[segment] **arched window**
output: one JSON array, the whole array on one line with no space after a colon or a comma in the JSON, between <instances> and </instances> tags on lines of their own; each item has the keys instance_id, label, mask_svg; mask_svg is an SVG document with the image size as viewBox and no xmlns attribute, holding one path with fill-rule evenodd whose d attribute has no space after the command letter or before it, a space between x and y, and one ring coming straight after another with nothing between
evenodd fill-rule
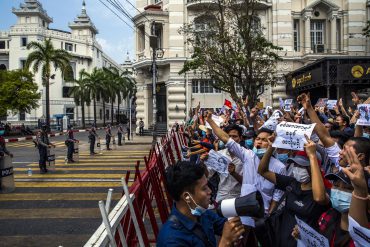
<instances>
[{"instance_id":1,"label":"arched window","mask_svg":"<svg viewBox=\"0 0 370 247\"><path fill-rule=\"evenodd\" d=\"M7 68L5 64L0 64L0 70L7 70Z\"/></svg>"},{"instance_id":2,"label":"arched window","mask_svg":"<svg viewBox=\"0 0 370 247\"><path fill-rule=\"evenodd\" d=\"M210 15L202 15L194 19L193 25L194 33L196 41L196 44L200 44L203 42L207 42L208 44L212 44L212 34L214 34L217 26L217 20L214 16Z\"/></svg>"}]
</instances>

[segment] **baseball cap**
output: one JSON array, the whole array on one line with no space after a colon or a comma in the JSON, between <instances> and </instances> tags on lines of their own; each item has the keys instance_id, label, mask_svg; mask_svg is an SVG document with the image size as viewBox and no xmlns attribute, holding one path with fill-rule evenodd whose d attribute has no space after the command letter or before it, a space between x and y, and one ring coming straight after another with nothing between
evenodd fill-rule
<instances>
[{"instance_id":1,"label":"baseball cap","mask_svg":"<svg viewBox=\"0 0 370 247\"><path fill-rule=\"evenodd\" d=\"M351 185L351 182L349 178L341 171L340 171L336 173L327 173L329 174L325 175L325 178L329 180L336 181L339 179L345 183L349 185Z\"/></svg>"}]
</instances>

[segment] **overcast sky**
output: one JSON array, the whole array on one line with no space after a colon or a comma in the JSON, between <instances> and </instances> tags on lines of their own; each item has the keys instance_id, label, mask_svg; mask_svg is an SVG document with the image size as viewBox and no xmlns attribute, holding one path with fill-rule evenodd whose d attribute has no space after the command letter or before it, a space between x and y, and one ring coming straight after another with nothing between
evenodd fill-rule
<instances>
[{"instance_id":1,"label":"overcast sky","mask_svg":"<svg viewBox=\"0 0 370 247\"><path fill-rule=\"evenodd\" d=\"M97 37L98 41L102 46L105 52L118 63L122 63L126 58L126 53L129 52L132 60L134 57L134 31L124 23L108 9L98 0L86 0L86 5L87 13L99 31ZM53 23L49 26L52 28L70 31L68 23L73 21L76 16L81 13L82 0L39 0L47 12L49 16L53 18ZM16 17L12 12L12 7L19 8L19 4L25 1L23 0L0 0L0 31L6 31L13 25L16 23ZM126 0L118 0L124 7L130 11L132 16L136 13ZM132 25L129 20L121 15L125 21ZM107 0L103 0L102 1L107 2Z\"/></svg>"}]
</instances>

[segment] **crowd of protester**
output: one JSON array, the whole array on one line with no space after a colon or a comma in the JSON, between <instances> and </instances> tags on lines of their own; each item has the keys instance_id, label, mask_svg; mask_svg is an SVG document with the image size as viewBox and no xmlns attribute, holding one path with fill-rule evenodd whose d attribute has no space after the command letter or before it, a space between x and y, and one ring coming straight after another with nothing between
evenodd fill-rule
<instances>
[{"instance_id":1,"label":"crowd of protester","mask_svg":"<svg viewBox=\"0 0 370 247\"><path fill-rule=\"evenodd\" d=\"M301 94L290 108L280 107L278 111L277 123L290 122L307 125L315 124L312 135L305 137L303 150L285 149L272 145L277 138L276 127L267 124L276 112L271 107L261 108L249 106L247 100L239 106L223 108L215 113L210 109L201 109L200 105L189 114L188 119L180 129L178 123L175 128L184 135L187 145L182 147L182 161L166 168L166 185L169 193L175 202L169 220L162 226L157 242L159 246L296 246L302 239L303 234L298 226L297 218L327 239L328 246L370 246L370 195L370 126L357 124L360 114L356 107L360 104L370 104L370 98L361 100L356 93L352 93L353 98L350 106L345 106L340 98L332 109L322 105L312 105L309 94ZM223 200L244 196L257 191L262 195L264 216L259 218L242 216L229 219L223 218L214 212ZM207 165L207 160L213 150L229 158L226 174L219 172ZM223 120L218 123L215 118Z\"/></svg>"}]
</instances>

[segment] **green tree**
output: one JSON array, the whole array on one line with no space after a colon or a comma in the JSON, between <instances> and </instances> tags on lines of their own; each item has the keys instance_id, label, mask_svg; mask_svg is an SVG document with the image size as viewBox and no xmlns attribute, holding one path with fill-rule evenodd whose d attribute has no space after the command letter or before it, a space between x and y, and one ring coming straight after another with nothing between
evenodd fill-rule
<instances>
[{"instance_id":1,"label":"green tree","mask_svg":"<svg viewBox=\"0 0 370 247\"><path fill-rule=\"evenodd\" d=\"M367 20L367 25L366 26L363 30L363 35L366 37L370 37L370 19L368 22Z\"/></svg>"},{"instance_id":2,"label":"green tree","mask_svg":"<svg viewBox=\"0 0 370 247\"><path fill-rule=\"evenodd\" d=\"M77 106L81 106L82 118L82 127L84 128L86 127L85 120L85 104L89 106L91 101L90 96L90 90L87 85L88 83L86 79L85 77L84 79L84 70L81 70L79 74L79 79L74 81L75 85L71 88L70 93L70 95L72 95Z\"/></svg>"},{"instance_id":3,"label":"green tree","mask_svg":"<svg viewBox=\"0 0 370 247\"><path fill-rule=\"evenodd\" d=\"M11 71L0 71L0 116L6 116L9 109L15 113L18 112L25 112L29 113L33 109L38 108L38 101L41 96L38 92L38 87L36 83L34 83L32 73L22 70L15 70Z\"/></svg>"},{"instance_id":4,"label":"green tree","mask_svg":"<svg viewBox=\"0 0 370 247\"><path fill-rule=\"evenodd\" d=\"M32 72L37 73L41 68L42 82L45 88L46 102L46 121L49 126L50 122L50 79L56 75L52 73L52 68L61 70L63 76L66 75L70 75L72 70L70 63L71 55L67 51L60 49L55 49L52 43L51 38L45 39L43 43L37 42L31 42L27 45L27 49L33 50L28 56L27 61L26 59L25 69L28 70L32 67ZM72 78L64 78L68 80L72 80Z\"/></svg>"},{"instance_id":5,"label":"green tree","mask_svg":"<svg viewBox=\"0 0 370 247\"><path fill-rule=\"evenodd\" d=\"M94 122L95 124L97 120L97 115L96 104L97 100L100 95L100 91L102 90L102 81L104 78L103 72L102 70L95 67L91 73L85 72L87 71L82 71L82 73L87 83L86 86L87 87L90 94L89 97L92 98L93 102Z\"/></svg>"},{"instance_id":6,"label":"green tree","mask_svg":"<svg viewBox=\"0 0 370 247\"><path fill-rule=\"evenodd\" d=\"M240 106L243 104L241 99L248 96L249 102L253 104L258 101L258 98L263 92L265 85L272 85L275 80L274 76L276 69L276 64L280 59L277 53L281 48L276 46L265 38L257 12L259 7L260 1L254 0L243 0L239 1L231 0L216 0L209 8L199 14L194 20L194 22L183 26L180 30L186 37L188 44L194 49L190 60L185 62L180 74L191 71L200 77L212 80L214 87L230 94L231 98Z\"/></svg>"}]
</instances>

